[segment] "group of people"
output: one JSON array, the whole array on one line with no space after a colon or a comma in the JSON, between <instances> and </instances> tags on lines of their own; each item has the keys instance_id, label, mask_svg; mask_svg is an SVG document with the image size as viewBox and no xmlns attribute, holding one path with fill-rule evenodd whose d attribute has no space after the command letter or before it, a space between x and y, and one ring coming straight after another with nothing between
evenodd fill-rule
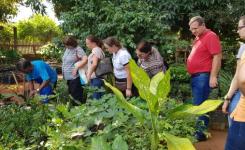
<instances>
[{"instance_id":1,"label":"group of people","mask_svg":"<svg viewBox=\"0 0 245 150\"><path fill-rule=\"evenodd\" d=\"M65 51L62 60L62 69L63 79L67 81L67 84L69 93L75 101L78 101L85 104L86 100L83 96L83 88L80 77L78 71L82 68L86 70L86 79L91 87L101 88L103 85L103 76L97 76L95 72L98 65L103 58L105 58L105 50L112 54L112 58L113 72L115 79L115 85L125 96L129 97L137 95L137 91L133 85L129 69L129 60L132 58L130 54L127 50L120 42L117 38L113 37L109 37L103 40L103 41L96 37L90 34L85 40L87 48L91 50L89 55L87 56L85 52L78 44L77 39L73 36L67 36L63 39L63 43L65 47ZM30 61L25 59L21 59L17 64L17 69L21 71L27 75L25 80L29 81L30 90L30 94L33 95L37 93L41 95L48 95L52 94L52 90L54 86L50 86L57 82L57 73L48 64L41 60ZM150 77L152 77L159 72L165 69L163 58L155 47L153 47L151 43L146 41L141 41L137 46L136 50L136 54L138 57L138 62L139 66L143 68L147 72ZM96 99L100 99L103 93L98 91L93 93L92 98ZM34 81L40 84L39 88L34 89ZM45 102L49 102L47 98ZM46 89L50 89L47 91Z\"/></svg>"},{"instance_id":2,"label":"group of people","mask_svg":"<svg viewBox=\"0 0 245 150\"><path fill-rule=\"evenodd\" d=\"M218 73L220 69L221 65L222 52L221 47L220 41L218 37L215 33L210 30L206 28L205 23L203 18L199 16L191 18L189 22L190 30L195 37L196 37L192 45L192 49L187 61L187 69L191 76L191 85L194 105L200 105L207 99L212 88L216 88L218 85ZM228 136L226 141L225 150L241 150L245 149L245 97L244 99L245 91L245 53L244 55L245 48L245 44L242 44L239 49L238 53L236 57L237 59L236 72L231 83L228 93L224 97L225 100L222 107L222 111L228 114L229 127ZM208 125L208 118L205 116L199 116L198 122L203 122L204 126L197 123L197 129L195 135L198 141L207 140L204 131ZM245 40L245 16L243 16L239 19L237 32L241 39Z\"/></svg>"},{"instance_id":3,"label":"group of people","mask_svg":"<svg viewBox=\"0 0 245 150\"><path fill-rule=\"evenodd\" d=\"M86 45L91 51L88 57L82 48L79 46L76 38L72 36L67 36L63 41L66 49L62 59L62 71L63 77L67 82L69 92L73 98L83 103L86 101L83 97L83 88L80 82L80 78L77 71L87 65L86 77L90 85L99 88L103 86L103 82L101 78L96 76L95 71L101 59L105 58L104 50L106 50L112 54L113 73L114 73L116 87L122 91L125 96L129 97L134 94L134 87L132 83L132 79L130 74L129 61L131 59L131 55L123 45L114 37L109 37L102 41L96 37L91 35L86 38ZM194 105L200 105L207 99L212 88L216 88L218 85L218 74L221 66L222 52L221 44L218 36L212 31L205 26L204 18L200 16L196 16L190 19L189 24L190 30L196 38L193 42L191 52L187 60L187 69L191 77L191 85ZM237 68L229 90L225 97L225 100L222 109L224 113L229 113L229 130L225 150L238 150L245 149L245 75L245 58L242 57L245 49L245 45L242 44L237 55ZM21 60L17 65L17 69L27 74L27 80L30 81L30 94L40 93L40 95L48 95L53 92L51 88L55 86L57 79L57 73L48 65L42 61L35 61ZM145 70L150 77L152 77L159 72L164 71L165 67L163 59L158 50L146 41L142 41L137 45L136 54L138 57L138 65ZM207 140L204 131L208 125L209 120L207 116L200 116L197 123L196 137L198 141ZM237 31L241 39L245 39L245 16L242 16L239 21ZM100 92L94 92L93 98L98 99L104 94ZM33 82L34 81L41 84L38 89L34 89ZM204 125L198 123L203 121Z\"/></svg>"}]
</instances>

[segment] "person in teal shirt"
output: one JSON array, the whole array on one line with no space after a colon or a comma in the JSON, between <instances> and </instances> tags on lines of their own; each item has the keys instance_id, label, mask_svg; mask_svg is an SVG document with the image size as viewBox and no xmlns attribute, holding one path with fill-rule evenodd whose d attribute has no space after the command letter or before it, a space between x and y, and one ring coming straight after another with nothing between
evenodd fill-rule
<instances>
[{"instance_id":1,"label":"person in teal shirt","mask_svg":"<svg viewBox=\"0 0 245 150\"><path fill-rule=\"evenodd\" d=\"M16 65L17 70L18 70L25 74L26 79L28 82L30 92L30 96L32 96L36 94L39 94L43 96L47 96L52 94L53 93L53 89L56 85L57 81L57 75L56 71L52 68L48 64L41 60L30 61L25 59L21 59ZM43 101L43 103L48 103L49 99L48 98L44 98ZM34 82L39 84L39 87L35 89L34 84Z\"/></svg>"}]
</instances>

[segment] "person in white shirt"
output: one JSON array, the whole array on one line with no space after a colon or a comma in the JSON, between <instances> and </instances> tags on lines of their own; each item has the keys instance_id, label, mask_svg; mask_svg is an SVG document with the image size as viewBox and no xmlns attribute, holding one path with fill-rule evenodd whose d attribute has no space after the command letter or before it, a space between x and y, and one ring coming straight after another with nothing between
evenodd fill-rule
<instances>
[{"instance_id":1,"label":"person in white shirt","mask_svg":"<svg viewBox=\"0 0 245 150\"><path fill-rule=\"evenodd\" d=\"M129 61L131 58L131 56L127 50L128 49L123 48L123 47L119 41L114 37L108 37L103 41L104 43L104 45L108 52L113 54L112 60L113 66L113 72L115 77L116 83L116 87L123 92L124 95L128 97L132 96L132 79L130 74L129 65Z\"/></svg>"}]
</instances>

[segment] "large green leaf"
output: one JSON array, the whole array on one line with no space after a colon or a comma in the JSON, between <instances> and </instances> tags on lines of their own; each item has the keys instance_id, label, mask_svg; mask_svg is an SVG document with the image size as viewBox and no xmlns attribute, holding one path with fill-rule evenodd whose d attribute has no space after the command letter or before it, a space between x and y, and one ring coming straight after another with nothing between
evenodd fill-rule
<instances>
[{"instance_id":1,"label":"large green leaf","mask_svg":"<svg viewBox=\"0 0 245 150\"><path fill-rule=\"evenodd\" d=\"M165 74L162 72L160 72L153 77L150 83L150 90L153 95L154 93L154 95L157 99L159 105L162 105L163 103L166 99L168 94L169 94L170 90L170 71L168 70ZM154 100L153 103L155 107L156 102Z\"/></svg>"},{"instance_id":2,"label":"large green leaf","mask_svg":"<svg viewBox=\"0 0 245 150\"><path fill-rule=\"evenodd\" d=\"M92 142L90 150L111 150L111 149L110 145L105 141L105 139L101 136L97 137L93 137L92 139Z\"/></svg>"},{"instance_id":3,"label":"large green leaf","mask_svg":"<svg viewBox=\"0 0 245 150\"><path fill-rule=\"evenodd\" d=\"M119 136L117 136L113 142L112 146L112 150L128 150L128 146L126 142L122 137L120 134Z\"/></svg>"},{"instance_id":4,"label":"large green leaf","mask_svg":"<svg viewBox=\"0 0 245 150\"><path fill-rule=\"evenodd\" d=\"M160 105L164 104L163 103L166 99L170 91L171 86L170 83L170 70L168 70L164 75L163 79L161 80L157 87L157 94L158 100Z\"/></svg>"},{"instance_id":5,"label":"large green leaf","mask_svg":"<svg viewBox=\"0 0 245 150\"><path fill-rule=\"evenodd\" d=\"M194 146L193 145L189 139L187 138L180 138L173 135L169 134L165 132L163 133L162 134L161 138L164 138L166 140L168 148L168 150L195 150Z\"/></svg>"},{"instance_id":6,"label":"large green leaf","mask_svg":"<svg viewBox=\"0 0 245 150\"><path fill-rule=\"evenodd\" d=\"M146 100L149 100L149 93L150 93L149 89L150 83L150 79L148 75L142 68L138 67L138 66L132 58L129 63L130 67L130 71L133 82L136 87L137 87L140 97Z\"/></svg>"},{"instance_id":7,"label":"large green leaf","mask_svg":"<svg viewBox=\"0 0 245 150\"><path fill-rule=\"evenodd\" d=\"M151 93L151 97L150 104L151 110L156 111L159 105L158 100L159 98L157 94L158 89L159 85L159 83L163 80L164 76L163 72L159 72L161 73L156 74L151 80L149 89ZM165 89L160 89L163 90Z\"/></svg>"},{"instance_id":8,"label":"large green leaf","mask_svg":"<svg viewBox=\"0 0 245 150\"><path fill-rule=\"evenodd\" d=\"M201 115L207 113L216 109L223 101L221 100L206 100L201 104L202 105L196 106L189 104L185 104L177 107L172 110L169 111L168 116L170 118L174 117L175 118L180 118L187 117L191 115Z\"/></svg>"},{"instance_id":9,"label":"large green leaf","mask_svg":"<svg viewBox=\"0 0 245 150\"><path fill-rule=\"evenodd\" d=\"M127 101L124 97L122 93L118 89L114 87L109 83L105 81L104 80L105 85L111 89L116 96L118 101L120 105L126 109L126 110L130 112L138 119L139 119L139 121L143 123L145 119L145 115L144 117L145 113L144 115L143 110L135 106L128 102Z\"/></svg>"},{"instance_id":10,"label":"large green leaf","mask_svg":"<svg viewBox=\"0 0 245 150\"><path fill-rule=\"evenodd\" d=\"M149 88L151 93L155 95L157 95L157 91L159 84L163 79L164 77L164 73L162 72L160 72L156 74L151 80L150 84L150 88Z\"/></svg>"},{"instance_id":11,"label":"large green leaf","mask_svg":"<svg viewBox=\"0 0 245 150\"><path fill-rule=\"evenodd\" d=\"M140 97L147 101L149 108L151 112L155 112L157 111L156 107L159 105L156 106L156 105L158 101L157 96L155 96L152 92L151 94L150 88L150 84L151 82L149 77L147 73L135 63L135 61L131 59L129 65L130 63L130 71L134 85L137 87ZM156 78L155 82L151 83L154 84L151 86L155 86L153 85L156 84L157 80Z\"/></svg>"}]
</instances>

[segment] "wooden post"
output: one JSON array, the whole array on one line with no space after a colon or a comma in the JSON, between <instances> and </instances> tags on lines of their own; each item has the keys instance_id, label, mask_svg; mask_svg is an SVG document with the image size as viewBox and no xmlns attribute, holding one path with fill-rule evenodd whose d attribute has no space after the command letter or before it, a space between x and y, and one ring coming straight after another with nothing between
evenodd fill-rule
<instances>
[{"instance_id":1,"label":"wooden post","mask_svg":"<svg viewBox=\"0 0 245 150\"><path fill-rule=\"evenodd\" d=\"M33 52L35 56L36 54L36 45L31 46L33 47Z\"/></svg>"},{"instance_id":2,"label":"wooden post","mask_svg":"<svg viewBox=\"0 0 245 150\"><path fill-rule=\"evenodd\" d=\"M14 37L14 49L17 50L17 28L15 27L13 27Z\"/></svg>"}]
</instances>

